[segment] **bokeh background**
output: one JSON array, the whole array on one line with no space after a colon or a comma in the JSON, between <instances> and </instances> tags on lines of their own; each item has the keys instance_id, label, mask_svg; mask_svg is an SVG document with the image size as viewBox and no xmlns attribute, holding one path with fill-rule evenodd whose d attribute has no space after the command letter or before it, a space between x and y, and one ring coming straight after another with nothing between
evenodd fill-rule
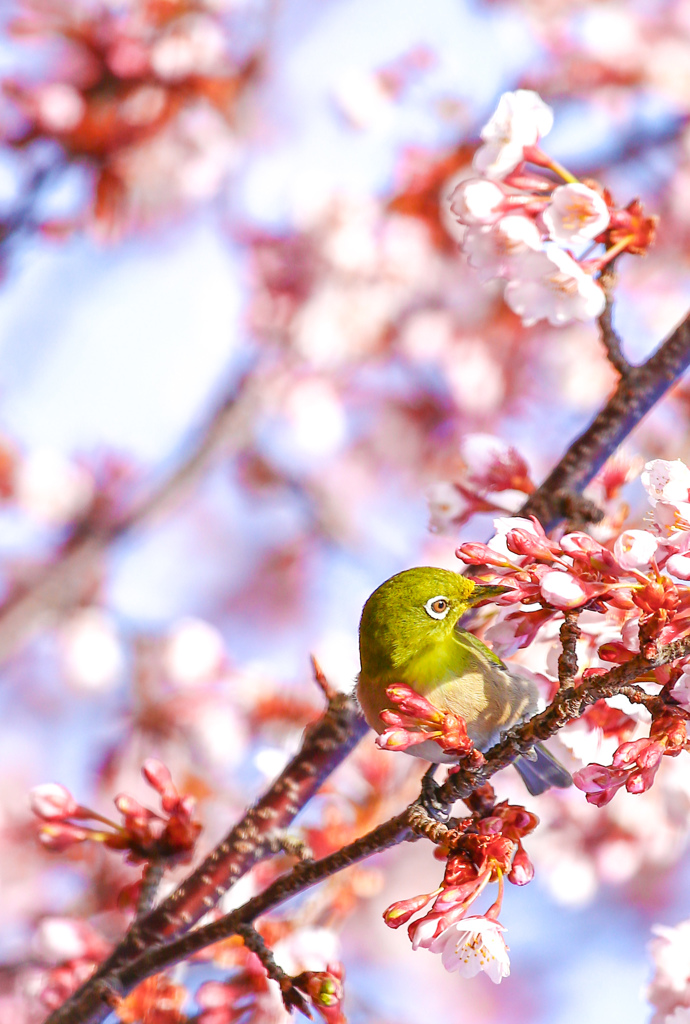
<instances>
[{"instance_id":1,"label":"bokeh background","mask_svg":"<svg viewBox=\"0 0 690 1024\"><path fill-rule=\"evenodd\" d=\"M110 940L125 926L115 891L138 876L107 852L46 855L37 845L26 802L30 786L54 779L103 812L121 789L145 795L136 775L145 756L160 756L199 799L208 845L281 769L318 705L307 656L314 651L333 683L349 689L357 672L357 622L362 603L383 578L417 563L455 567L458 539L487 539L491 514L461 524L462 503L449 483L462 477L466 435L493 434L520 449L537 483L616 383L592 325L523 328L493 285L483 285L463 260L443 203L455 180L467 176L481 126L505 89L534 88L556 111L547 150L580 177L599 179L623 205L637 195L661 218L657 245L646 258L620 261L615 320L630 360L641 360L685 314L690 298L690 2L492 2L385 0L95 0L89 3L6 0L2 12L0 137L0 548L2 555L0 751L1 1021L41 1020L36 994L46 956L45 920L63 915L87 918ZM538 873L530 887L508 892L504 914L513 972L501 987L444 973L440 960L385 927L380 914L392 900L435 888L441 869L424 843L387 852L285 914L286 958L331 943L347 970L346 1013L356 1022L641 1022L651 1015L644 998L651 926L690 916L686 847L690 781L674 763L666 787L595 810L577 792L539 798L544 828L531 845ZM398 810L414 790L420 767L374 751L372 737L300 820L322 852ZM627 458L688 458L688 393L684 383L631 437ZM633 526L645 512L638 483L625 492ZM51 585L50 573L76 550L83 552ZM518 785L507 776L498 791L524 801Z\"/></svg>"}]
</instances>

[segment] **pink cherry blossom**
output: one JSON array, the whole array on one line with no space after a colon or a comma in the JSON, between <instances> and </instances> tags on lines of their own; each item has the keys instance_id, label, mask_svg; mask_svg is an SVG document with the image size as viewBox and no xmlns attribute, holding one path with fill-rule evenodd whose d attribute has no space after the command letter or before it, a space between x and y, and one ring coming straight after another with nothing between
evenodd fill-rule
<instances>
[{"instance_id":1,"label":"pink cherry blossom","mask_svg":"<svg viewBox=\"0 0 690 1024\"><path fill-rule=\"evenodd\" d=\"M484 143L476 152L473 162L474 170L490 178L503 178L524 160L524 146L533 146L550 131L553 123L553 113L535 92L528 90L519 90L503 94L494 113L482 130L481 137Z\"/></svg>"},{"instance_id":2,"label":"pink cherry blossom","mask_svg":"<svg viewBox=\"0 0 690 1024\"><path fill-rule=\"evenodd\" d=\"M605 202L597 192L583 184L574 183L561 186L554 190L549 205L543 214L543 220L553 240L566 248L586 244L602 232L608 225L610 218L609 212Z\"/></svg>"},{"instance_id":3,"label":"pink cherry blossom","mask_svg":"<svg viewBox=\"0 0 690 1024\"><path fill-rule=\"evenodd\" d=\"M605 297L602 289L580 266L573 258L558 248L551 246L548 251L527 254L515 261L514 278L508 282L505 291L505 301L522 320L525 325L529 326L545 318L553 325L562 325L575 320L588 321L600 315L605 308Z\"/></svg>"},{"instance_id":4,"label":"pink cherry blossom","mask_svg":"<svg viewBox=\"0 0 690 1024\"><path fill-rule=\"evenodd\" d=\"M664 567L666 571L676 578L683 580L690 580L690 557L686 554L673 554L666 562Z\"/></svg>"},{"instance_id":5,"label":"pink cherry blossom","mask_svg":"<svg viewBox=\"0 0 690 1024\"><path fill-rule=\"evenodd\" d=\"M511 972L507 946L502 934L504 929L497 921L481 916L473 916L452 924L441 933L429 946L432 952L440 953L443 965L449 971L458 971L463 977L472 977L483 970L496 985Z\"/></svg>"},{"instance_id":6,"label":"pink cherry blossom","mask_svg":"<svg viewBox=\"0 0 690 1024\"><path fill-rule=\"evenodd\" d=\"M690 672L686 666L686 669L676 682L671 691L671 695L680 705L685 711L690 711Z\"/></svg>"}]
</instances>

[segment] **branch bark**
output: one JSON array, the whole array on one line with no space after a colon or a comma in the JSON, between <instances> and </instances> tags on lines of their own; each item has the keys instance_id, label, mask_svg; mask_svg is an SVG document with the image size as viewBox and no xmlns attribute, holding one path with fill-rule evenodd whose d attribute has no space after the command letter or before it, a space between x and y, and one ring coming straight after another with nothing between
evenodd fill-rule
<instances>
[{"instance_id":1,"label":"branch bark","mask_svg":"<svg viewBox=\"0 0 690 1024\"><path fill-rule=\"evenodd\" d=\"M417 799L403 811L360 838L320 860L300 863L238 909L213 922L172 941L150 948L136 959L108 973L103 969L86 984L91 999L71 1013L63 1014L69 1003L49 1017L46 1024L94 1024L106 1017L110 1009L103 1001L107 983L126 994L146 978L231 935L240 933L262 915L347 867L395 845L426 835L438 842L448 827L430 819ZM510 732L487 752L485 764L477 769L462 769L449 777L437 793L437 798L449 806L459 799L465 799L535 743L548 738L598 700L629 689L630 683L654 668L690 654L690 638L684 638L661 648L654 659L638 656L600 676L592 678L576 689L570 687L560 690L546 710Z\"/></svg>"},{"instance_id":2,"label":"branch bark","mask_svg":"<svg viewBox=\"0 0 690 1024\"><path fill-rule=\"evenodd\" d=\"M275 834L286 828L314 794L328 775L344 760L368 729L353 697L338 693L332 697L324 714L306 730L301 749L270 788L176 891L144 917L136 920L119 945L93 976L62 1006L49 1016L47 1024L79 1024L102 1021L111 1010L103 1001L103 995L118 977L124 966L140 957L146 948L157 948L167 939L186 931L211 909L231 886L257 863L273 852Z\"/></svg>"},{"instance_id":3,"label":"branch bark","mask_svg":"<svg viewBox=\"0 0 690 1024\"><path fill-rule=\"evenodd\" d=\"M690 315L688 315L650 357L641 366L634 366L622 377L610 399L585 431L575 439L559 462L536 491L529 497L519 512L520 516L535 515L547 531L568 515L569 501L581 493L608 459L663 395L673 386L690 364Z\"/></svg>"}]
</instances>

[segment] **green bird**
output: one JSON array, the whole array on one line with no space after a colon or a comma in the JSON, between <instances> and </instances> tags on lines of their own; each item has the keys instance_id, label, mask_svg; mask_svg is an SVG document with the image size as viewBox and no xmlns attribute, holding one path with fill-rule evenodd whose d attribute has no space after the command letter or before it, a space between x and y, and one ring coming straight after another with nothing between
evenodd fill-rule
<instances>
[{"instance_id":1,"label":"green bird","mask_svg":"<svg viewBox=\"0 0 690 1024\"><path fill-rule=\"evenodd\" d=\"M393 706L385 691L393 682L406 684L440 710L463 717L470 738L478 749L484 751L493 745L505 731L531 717L537 710L538 691L534 682L514 672L478 638L458 626L459 619L471 607L505 592L503 587L481 585L457 573L437 568L423 567L406 570L387 580L373 592L364 606L359 629L361 667L356 693L368 725L380 734L385 728L379 713ZM571 784L571 774L539 743L529 755L522 755L514 762L530 793L536 796L552 786L564 788ZM456 759L431 739L409 746L406 752L436 763L453 763Z\"/></svg>"}]
</instances>

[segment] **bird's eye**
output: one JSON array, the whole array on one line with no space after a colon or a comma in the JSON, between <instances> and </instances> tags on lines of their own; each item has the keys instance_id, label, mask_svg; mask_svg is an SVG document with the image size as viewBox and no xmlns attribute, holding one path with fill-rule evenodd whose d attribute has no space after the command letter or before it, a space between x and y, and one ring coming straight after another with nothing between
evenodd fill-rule
<instances>
[{"instance_id":1,"label":"bird's eye","mask_svg":"<svg viewBox=\"0 0 690 1024\"><path fill-rule=\"evenodd\" d=\"M449 611L450 603L445 597L439 595L426 601L425 608L426 612L433 618L438 619L444 619Z\"/></svg>"}]
</instances>

